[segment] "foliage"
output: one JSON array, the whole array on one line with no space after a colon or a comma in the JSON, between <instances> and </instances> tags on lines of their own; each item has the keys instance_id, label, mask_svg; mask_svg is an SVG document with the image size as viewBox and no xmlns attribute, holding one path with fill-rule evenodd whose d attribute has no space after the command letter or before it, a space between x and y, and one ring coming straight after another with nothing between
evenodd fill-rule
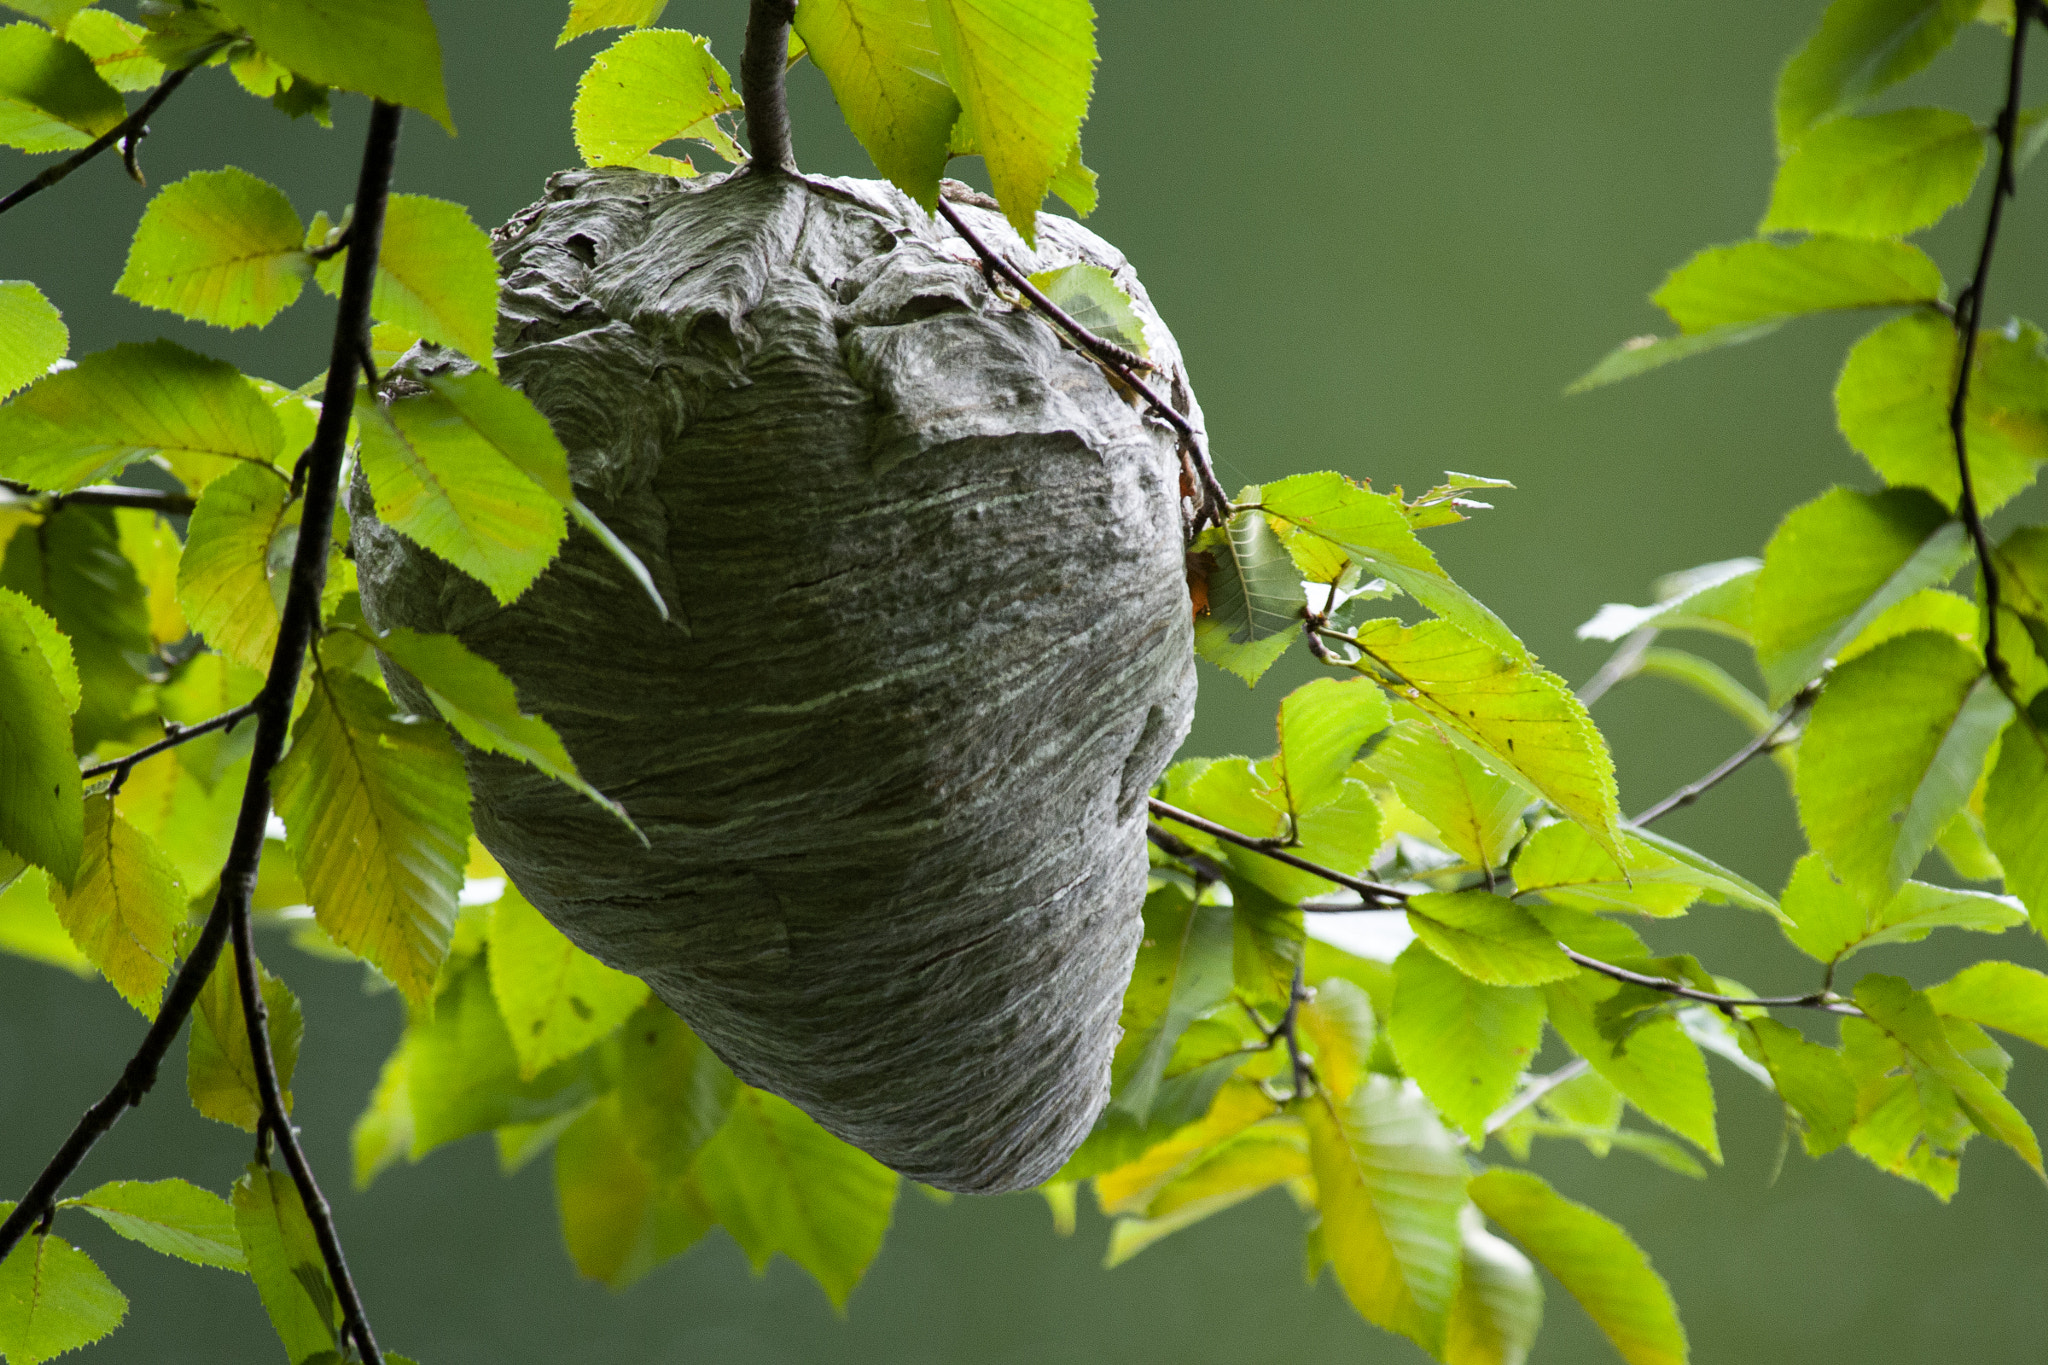
<instances>
[{"instance_id":1,"label":"foliage","mask_svg":"<svg viewBox=\"0 0 2048 1365\"><path fill-rule=\"evenodd\" d=\"M2048 932L2048 527L2014 527L1993 547L1982 524L2048 462L2048 342L2031 322L1984 327L1982 282L2022 134L2015 89L1993 123L1937 107L1862 112L1981 17L2022 39L2037 10L1957 0L1836 0L1782 73L1775 105L1779 171L1756 238L1700 251L1653 294L1678 334L1628 341L1573 386L1589 390L1833 311L1879 311L1834 389L1840 430L1884 487L1836 487L1789 513L1760 555L1672 574L1648 606L1605 605L1581 634L1623 643L1601 682L1576 694L1450 574L1422 534L1464 519L1493 480L1457 474L1415 499L1327 471L1248 488L1189 547L1198 653L1250 684L1298 641L1332 671L1281 700L1271 755L1180 761L1155 789L1151 871L1108 1110L1046 1195L1067 1230L1082 1183L1111 1218L1109 1263L1270 1189L1302 1207L1309 1278L1327 1271L1365 1319L1456 1365L1516 1365L1531 1349L1549 1271L1633 1365L1688 1358L1671 1293L1624 1231L1520 1167L1538 1137L1640 1155L1688 1176L1721 1159L1710 1051L1774 1091L1812 1157L1843 1147L1946 1201L1980 1132L2042 1170L2035 1134L2003 1092L2013 1062L1988 1029L2048 1047L2048 976L1988 959L1924 990L1895 975L1843 975L1859 950L1948 930ZM161 340L72 358L59 313L30 282L0 283L0 950L104 978L143 1014L191 1010L187 1088L201 1115L257 1132L260 1154L223 1197L180 1180L116 1181L18 1213L25 1233L0 1263L0 1355L29 1365L104 1337L128 1302L67 1233L92 1221L163 1254L249 1276L294 1362L371 1352L284 1130L303 1020L290 987L242 946L217 959L236 902L305 951L363 961L403 1001L404 1025L354 1132L355 1181L488 1132L507 1171L549 1155L568 1253L580 1273L622 1288L722 1227L757 1267L787 1255L842 1309L884 1241L900 1181L778 1097L746 1086L641 982L591 959L543 919L475 842L455 739L526 764L629 823L501 673L454 638L368 628L338 547L317 595L294 575L295 555L325 533L299 452L346 437L384 523L512 602L578 533L595 536L659 602L648 572L579 500L547 420L492 372L497 279L489 241L460 204L404 194L389 200L368 293L377 365L417 341L475 363L424 367L403 397L356 386L350 411ZM1027 243L1049 191L1085 212L1096 190L1079 150L1096 57L1088 0L802 0L788 58L817 65L880 171L928 209L950 157L980 155L1005 213ZM357 92L453 124L425 0L164 0L131 22L90 6L35 3L0 33L0 141L32 155L84 148L128 117L123 91L171 90L185 67L217 66L288 115L326 119L329 91ZM1811 847L1778 897L1647 828L1669 803L1627 820L1590 706L1616 680L1673 677L1748 723L1788 773ZM283 189L229 166L168 183L142 209L117 293L220 328L261 327L318 289L344 293L355 208L303 219ZM628 27L589 63L571 118L586 162L696 175L678 141L737 163L735 84L701 37L656 25L663 0L572 0L560 41ZM1631 923L1683 917L1701 901L1744 906L1816 964L1810 990L1764 998L1686 955L1652 956ZM1976 276L1952 282L1911 237L1966 201L1994 157L1999 179ZM1143 355L1144 325L1108 276L1077 266L1032 282L1097 333ZM1383 963L1323 943L1311 922L1336 914L1403 915L1406 945ZM1752 650L1759 689L1659 636L1708 631ZM232 722L269 697L293 721L275 772ZM282 657L295 603L318 616L305 666L258 681ZM267 780L281 841L242 817L243 783ZM434 713L404 714L386 680L403 674ZM160 501L104 495L137 465Z\"/></svg>"}]
</instances>

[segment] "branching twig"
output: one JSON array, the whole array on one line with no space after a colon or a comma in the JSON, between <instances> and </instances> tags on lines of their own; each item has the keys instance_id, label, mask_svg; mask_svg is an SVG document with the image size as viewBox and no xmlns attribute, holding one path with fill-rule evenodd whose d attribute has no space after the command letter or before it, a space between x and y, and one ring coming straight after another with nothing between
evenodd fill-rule
<instances>
[{"instance_id":1,"label":"branching twig","mask_svg":"<svg viewBox=\"0 0 2048 1365\"><path fill-rule=\"evenodd\" d=\"M1499 1131L1517 1116L1555 1089L1590 1070L1590 1063L1582 1058L1576 1058L1554 1071L1533 1081L1488 1118L1484 1125L1484 1132L1489 1135Z\"/></svg>"},{"instance_id":2,"label":"branching twig","mask_svg":"<svg viewBox=\"0 0 2048 1365\"><path fill-rule=\"evenodd\" d=\"M1754 997L1734 996L1703 991L1672 979L1641 974L1591 957L1565 946L1563 950L1567 958L1580 966L1622 982L1725 1009L1744 1007L1780 1008L1814 1008L1834 1013L1861 1016L1861 1010L1826 991L1821 991L1798 996Z\"/></svg>"},{"instance_id":3,"label":"branching twig","mask_svg":"<svg viewBox=\"0 0 2048 1365\"><path fill-rule=\"evenodd\" d=\"M190 494L121 486L97 485L80 488L67 493L45 493L13 480L0 479L0 488L14 495L48 499L53 509L66 504L122 507L153 511L165 516L190 515L196 507L196 499Z\"/></svg>"},{"instance_id":4,"label":"branching twig","mask_svg":"<svg viewBox=\"0 0 2048 1365\"><path fill-rule=\"evenodd\" d=\"M1028 278L986 244L942 194L938 202L939 212L986 264L1142 398L1164 420L1174 428L1197 471L1202 491L1202 516L1220 525L1231 515L1232 506L1213 470L1204 437L1182 413L1165 401L1137 372L1130 362L1139 360L1128 351L1097 336L1056 306L1029 282Z\"/></svg>"},{"instance_id":5,"label":"branching twig","mask_svg":"<svg viewBox=\"0 0 2048 1365\"><path fill-rule=\"evenodd\" d=\"M1401 908L1406 903L1407 893L1393 886L1354 877L1320 865L1256 837L1243 834L1154 798L1148 798L1148 806L1152 813L1254 851L1266 857L1313 874L1357 892L1373 904L1373 908Z\"/></svg>"},{"instance_id":6,"label":"branching twig","mask_svg":"<svg viewBox=\"0 0 2048 1365\"><path fill-rule=\"evenodd\" d=\"M1782 709L1772 723L1706 775L1672 793L1635 817L1630 823L1638 827L1645 826L1677 809L1689 805L1759 755L1775 747L1784 731L1811 705L1819 690L1819 683L1807 686Z\"/></svg>"},{"instance_id":7,"label":"branching twig","mask_svg":"<svg viewBox=\"0 0 2048 1365\"><path fill-rule=\"evenodd\" d=\"M1977 498L1967 451L1967 405L1989 271L2006 203L2017 192L2014 169L2026 41L2039 0L2017 0L2013 38L2010 48L2005 101L1995 124L1999 158L1987 218L1974 271L1954 310L1953 320L1961 350L1948 417L1957 464L1960 487L1957 510L1969 533L1982 571L1985 614L1985 656L1991 677L2021 711L2025 709L1998 649L2000 589L1992 551Z\"/></svg>"},{"instance_id":8,"label":"branching twig","mask_svg":"<svg viewBox=\"0 0 2048 1365\"><path fill-rule=\"evenodd\" d=\"M67 159L49 167L0 201L0 213L52 186L117 143L123 144L124 161L129 165L131 175L135 175L132 150L133 140L143 132L148 119L184 81L191 72L211 58L227 40L223 39L206 47L183 66L168 72L137 109L119 124Z\"/></svg>"},{"instance_id":9,"label":"branching twig","mask_svg":"<svg viewBox=\"0 0 2048 1365\"><path fill-rule=\"evenodd\" d=\"M237 933L239 965L270 806L269 778L285 747L294 696L308 645L318 624L327 553L356 380L356 341L365 329L402 111L380 101L374 102L356 196L358 251L352 252L345 271L321 415L309 450L302 534L297 544L269 673L254 703L257 726L248 777L230 849L212 910L142 1043L110 1092L89 1109L0 1228L0 1259L54 1206L58 1190L126 1107L140 1103L214 967L232 928ZM275 1070L261 1066L266 1125L284 1149L344 1312L345 1329L370 1365L382 1363L335 1235L327 1205L303 1160L278 1103ZM259 990L244 984L244 1008L257 1058L269 1058Z\"/></svg>"},{"instance_id":10,"label":"branching twig","mask_svg":"<svg viewBox=\"0 0 2048 1365\"><path fill-rule=\"evenodd\" d=\"M253 701L191 726L179 726L166 722L168 733L165 738L113 759L86 767L80 773L81 778L89 779L111 772L116 775L110 792L118 791L132 767L143 760L216 730L229 729L257 710L257 702Z\"/></svg>"},{"instance_id":11,"label":"branching twig","mask_svg":"<svg viewBox=\"0 0 2048 1365\"><path fill-rule=\"evenodd\" d=\"M787 111L785 82L790 27L797 7L796 0L751 0L741 64L741 86L750 153L749 170L758 174L793 174L796 170Z\"/></svg>"}]
</instances>

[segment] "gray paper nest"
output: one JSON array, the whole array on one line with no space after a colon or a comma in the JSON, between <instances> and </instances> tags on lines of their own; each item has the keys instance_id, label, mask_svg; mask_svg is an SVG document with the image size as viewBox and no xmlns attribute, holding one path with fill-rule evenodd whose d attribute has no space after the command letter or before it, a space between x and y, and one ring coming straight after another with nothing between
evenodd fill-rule
<instances>
[{"instance_id":1,"label":"gray paper nest","mask_svg":"<svg viewBox=\"0 0 2048 1365\"><path fill-rule=\"evenodd\" d=\"M959 237L892 188L875 182L735 176L691 181L615 169L566 173L497 235L504 286L497 338L502 377L529 395L566 445L578 494L646 561L675 618L665 625L622 568L581 530L527 595L501 609L479 584L380 525L360 474L350 494L365 611L375 626L453 632L515 680L524 706L552 721L587 779L630 809L652 849L571 790L503 757L466 749L478 834L530 900L586 951L647 980L747 1082L789 1097L830 1130L913 1178L953 1191L994 1192L1037 1184L1058 1170L1104 1106L1121 998L1141 931L1146 793L1186 732L1195 692L1175 440L1039 317L996 296ZM1027 272L1086 261L1107 267L1140 307L1164 388L1200 423L1176 349L1122 255L1070 221L1045 217L1035 254L992 211L961 207L980 234ZM413 683L392 677L402 703L432 713Z\"/></svg>"}]
</instances>

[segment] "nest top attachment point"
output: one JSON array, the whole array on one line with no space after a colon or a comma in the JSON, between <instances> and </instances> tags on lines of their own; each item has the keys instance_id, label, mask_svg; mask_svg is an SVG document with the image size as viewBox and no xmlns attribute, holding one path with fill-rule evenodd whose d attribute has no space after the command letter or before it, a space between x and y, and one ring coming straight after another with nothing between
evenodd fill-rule
<instances>
[{"instance_id":1,"label":"nest top attachment point","mask_svg":"<svg viewBox=\"0 0 2048 1365\"><path fill-rule=\"evenodd\" d=\"M504 283L497 341L501 375L532 398L566 446L579 496L642 557L671 611L665 623L613 558L580 531L534 587L510 606L376 520L378 490L359 474L350 494L365 611L376 626L452 632L500 667L559 732L585 777L629 810L651 847L566 788L500 756L466 750L479 835L533 903L586 951L645 978L747 1082L777 1092L904 1174L945 1189L990 1192L1038 1184L1062 1166L1106 1102L1121 999L1139 937L1146 873L1144 796L1186 732L1194 697L1179 435L988 272L954 231L884 183L741 173L686 182L624 169L568 172L496 235ZM1199 430L1200 418L1172 339L1122 256L1073 222L1046 217L1034 253L992 211L955 203L974 231L1026 273L1079 263L1103 267L1135 302L1156 370L1148 379ZM402 701L428 709L405 677L392 677Z\"/></svg>"}]
</instances>

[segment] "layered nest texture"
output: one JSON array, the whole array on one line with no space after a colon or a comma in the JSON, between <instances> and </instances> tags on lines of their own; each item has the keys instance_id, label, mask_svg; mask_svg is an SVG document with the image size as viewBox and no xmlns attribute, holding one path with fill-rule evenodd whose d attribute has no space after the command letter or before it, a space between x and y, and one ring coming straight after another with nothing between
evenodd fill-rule
<instances>
[{"instance_id":1,"label":"layered nest texture","mask_svg":"<svg viewBox=\"0 0 2048 1365\"><path fill-rule=\"evenodd\" d=\"M613 168L562 174L497 236L504 286L497 337L501 375L539 406L566 447L577 492L646 562L673 615L665 624L619 564L580 530L534 587L511 606L377 521L375 492L358 476L349 496L364 608L373 625L453 633L515 680L523 706L553 723L585 777L628 809L652 847L574 792L509 759L465 748L478 834L525 895L581 948L648 981L746 1081L788 1097L830 1130L913 1178L946 1189L987 1193L1037 1184L1059 1169L1102 1109L1147 876L1144 797L1186 732L1195 696L1175 436L1029 307L993 287L960 236L884 183L740 175L688 181ZM1084 261L1106 267L1139 307L1162 389L1199 424L1174 343L1121 255L1073 222L1045 217L1034 252L993 211L962 205L975 231L1027 272ZM416 685L394 675L401 702L431 713Z\"/></svg>"}]
</instances>

